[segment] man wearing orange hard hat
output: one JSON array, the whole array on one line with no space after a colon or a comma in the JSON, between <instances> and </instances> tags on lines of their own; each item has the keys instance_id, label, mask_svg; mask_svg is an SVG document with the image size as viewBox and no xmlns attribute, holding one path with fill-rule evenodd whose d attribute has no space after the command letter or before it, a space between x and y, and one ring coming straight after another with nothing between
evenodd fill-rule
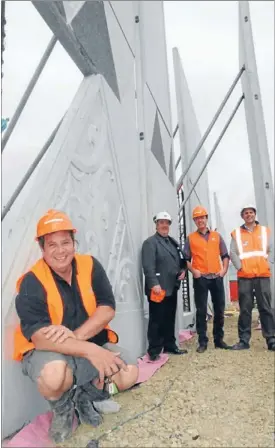
<instances>
[{"instance_id":1,"label":"man wearing orange hard hat","mask_svg":"<svg viewBox=\"0 0 275 448\"><path fill-rule=\"evenodd\" d=\"M237 270L238 280L238 288L240 312L238 323L238 328L239 342L233 346L233 350L243 350L251 348L249 344L251 336L252 311L254 300L254 294L256 297L257 305L260 316L262 334L266 341L268 350L275 351L275 333L274 314L271 307L271 289L270 280L271 272L268 257L271 251L270 238L270 229L260 224L256 219L256 206L247 204L243 207L240 214L245 223L231 233L230 255L233 264Z\"/></svg>"},{"instance_id":2,"label":"man wearing orange hard hat","mask_svg":"<svg viewBox=\"0 0 275 448\"><path fill-rule=\"evenodd\" d=\"M213 323L213 335L215 348L227 349L231 348L224 342L224 323L225 295L223 282L223 278L227 272L229 261L229 255L224 240L218 232L210 230L207 225L208 221L208 212L203 206L196 206L193 211L193 219L197 227L196 231L188 235L184 248L184 256L187 261L187 266L193 275L194 298L196 307L196 327L198 335L198 344L197 353L203 353L207 348L208 343L207 330L207 316L208 292L210 292L213 305L214 316Z\"/></svg>"},{"instance_id":3,"label":"man wearing orange hard hat","mask_svg":"<svg viewBox=\"0 0 275 448\"><path fill-rule=\"evenodd\" d=\"M98 426L102 420L101 414L119 411L119 405L110 399L110 385L117 391L126 389L135 384L138 374L136 363L126 351L117 346L118 336L108 325L115 315L115 301L111 286L103 268L97 259L89 255L80 255L75 252L75 229L70 219L65 213L55 210L50 210L38 221L36 238L43 256L17 282L16 309L21 323L16 330L14 341L14 360L21 361L23 373L36 383L40 394L50 403L53 413L49 434L55 443L61 443L71 435L75 410L81 423Z\"/></svg>"}]
</instances>

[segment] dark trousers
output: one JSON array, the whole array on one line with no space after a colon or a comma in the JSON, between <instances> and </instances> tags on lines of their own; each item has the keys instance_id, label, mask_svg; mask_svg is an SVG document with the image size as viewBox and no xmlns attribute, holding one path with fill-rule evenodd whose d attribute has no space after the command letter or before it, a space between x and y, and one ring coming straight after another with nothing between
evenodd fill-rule
<instances>
[{"instance_id":1,"label":"dark trousers","mask_svg":"<svg viewBox=\"0 0 275 448\"><path fill-rule=\"evenodd\" d=\"M175 321L177 305L177 290L174 290L173 294L164 298L162 302L158 303L151 301L148 296L149 306L149 320L147 336L149 345L148 350L148 355L161 354L162 349L175 348L176 344L175 333Z\"/></svg>"},{"instance_id":2,"label":"dark trousers","mask_svg":"<svg viewBox=\"0 0 275 448\"><path fill-rule=\"evenodd\" d=\"M274 318L271 307L271 295L270 278L259 277L254 279L240 278L238 280L239 303L240 309L240 313L238 323L238 332L240 341L249 344L251 336L252 308L253 309L254 296L255 296L260 317L263 337L268 341L274 339L275 339L275 333Z\"/></svg>"},{"instance_id":3,"label":"dark trousers","mask_svg":"<svg viewBox=\"0 0 275 448\"><path fill-rule=\"evenodd\" d=\"M224 334L223 328L224 326L225 294L224 290L223 279L220 277L212 279L208 279L204 277L197 278L199 279L194 279L193 283L194 287L194 297L196 308L196 327L199 345L207 345L208 341L207 332L207 312L208 292L210 291L214 311L213 332L214 342L218 343L223 340Z\"/></svg>"}]
</instances>

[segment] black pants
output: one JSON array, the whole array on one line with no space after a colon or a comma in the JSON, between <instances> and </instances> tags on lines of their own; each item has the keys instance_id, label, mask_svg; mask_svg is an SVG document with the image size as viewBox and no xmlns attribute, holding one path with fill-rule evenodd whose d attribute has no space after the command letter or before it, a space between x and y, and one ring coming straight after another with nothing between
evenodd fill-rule
<instances>
[{"instance_id":1,"label":"black pants","mask_svg":"<svg viewBox=\"0 0 275 448\"><path fill-rule=\"evenodd\" d=\"M148 296L149 306L149 320L147 336L149 344L148 351L148 355L161 354L162 349L175 348L176 344L175 333L175 321L177 305L177 290L174 290L173 295L165 297L161 303L152 302Z\"/></svg>"},{"instance_id":2,"label":"black pants","mask_svg":"<svg viewBox=\"0 0 275 448\"><path fill-rule=\"evenodd\" d=\"M207 345L208 341L207 332L207 312L208 292L210 291L212 300L214 313L213 328L214 343L218 343L223 340L224 334L223 328L224 324L225 296L223 281L223 278L219 277L214 279L208 279L204 277L197 278L199 279L194 279L193 283L194 287L194 297L196 308L196 327L199 345Z\"/></svg>"},{"instance_id":3,"label":"black pants","mask_svg":"<svg viewBox=\"0 0 275 448\"><path fill-rule=\"evenodd\" d=\"M240 278L238 280L239 303L240 309L240 313L238 323L238 332L240 341L249 344L251 336L251 331L252 311L255 294L258 309L260 316L263 337L268 341L275 339L275 335L274 318L271 307L271 299L270 278L259 277L254 279Z\"/></svg>"}]
</instances>

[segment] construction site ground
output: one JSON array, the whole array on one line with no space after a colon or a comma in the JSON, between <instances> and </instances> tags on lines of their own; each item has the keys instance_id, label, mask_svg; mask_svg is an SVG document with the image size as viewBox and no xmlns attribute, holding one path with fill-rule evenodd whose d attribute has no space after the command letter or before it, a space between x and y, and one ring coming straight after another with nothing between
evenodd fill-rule
<instances>
[{"instance_id":1,"label":"construction site ground","mask_svg":"<svg viewBox=\"0 0 275 448\"><path fill-rule=\"evenodd\" d=\"M257 323L257 313L253 312L252 349L244 351L229 351L214 349L211 335L212 331L212 322L208 324L210 340L207 352L200 354L196 353L196 337L184 344L190 353L182 356L171 355L168 362L146 383L132 390L116 395L115 400L121 404L120 413L104 416L104 423L97 429L83 425L78 428L73 437L63 447L86 447L89 442L94 439L98 441L100 447L269 447L275 447L274 428L274 367L275 359L274 352L267 351L267 347L260 331L255 330ZM237 341L237 316L226 318L225 331L225 341L231 345Z\"/></svg>"}]
</instances>

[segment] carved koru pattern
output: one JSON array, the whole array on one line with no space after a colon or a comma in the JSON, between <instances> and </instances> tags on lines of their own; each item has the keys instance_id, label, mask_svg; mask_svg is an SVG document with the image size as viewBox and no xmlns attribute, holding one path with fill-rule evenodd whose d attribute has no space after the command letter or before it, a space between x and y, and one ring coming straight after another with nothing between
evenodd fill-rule
<instances>
[{"instance_id":1,"label":"carved koru pattern","mask_svg":"<svg viewBox=\"0 0 275 448\"><path fill-rule=\"evenodd\" d=\"M88 133L85 129L73 153L71 162L55 198L55 207L68 213L77 229L76 237L79 252L93 254L105 267L117 301L122 302L129 301L129 298L134 296L135 300L139 300L138 288L134 273L132 269L133 262L129 245L128 232L126 225L118 187L115 177L108 133L107 119L104 110L100 91L98 91L93 105L89 104L89 111L80 118L87 123Z\"/></svg>"}]
</instances>

